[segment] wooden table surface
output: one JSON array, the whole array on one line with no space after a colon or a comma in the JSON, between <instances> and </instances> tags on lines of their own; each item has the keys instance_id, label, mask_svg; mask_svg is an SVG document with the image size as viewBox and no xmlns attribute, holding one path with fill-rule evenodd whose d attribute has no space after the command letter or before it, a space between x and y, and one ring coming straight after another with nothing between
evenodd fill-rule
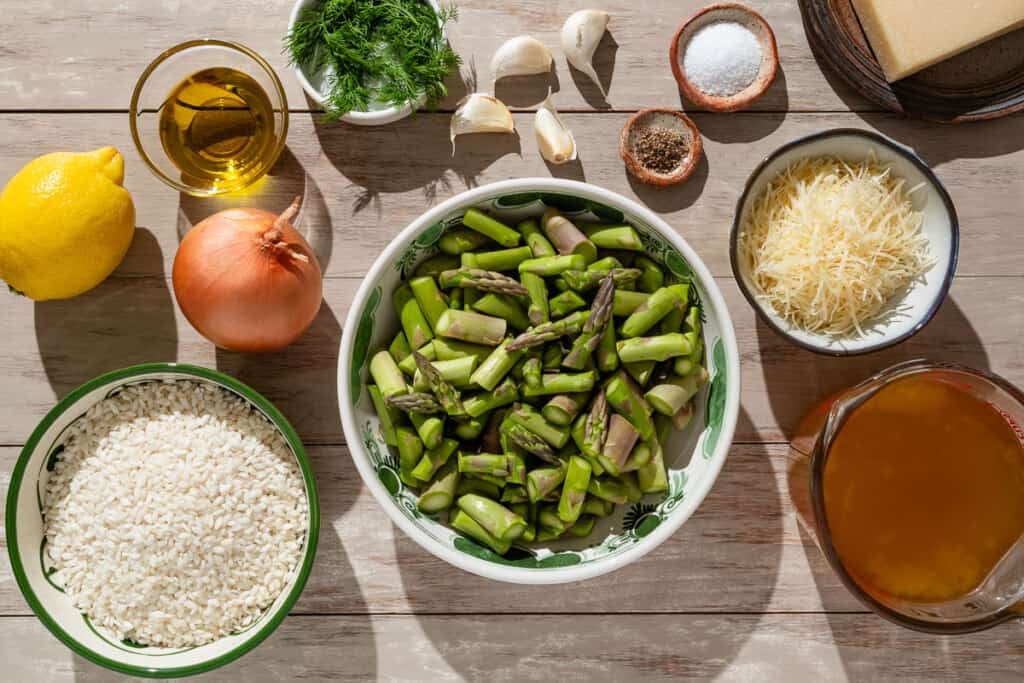
<instances>
[{"instance_id":1,"label":"wooden table surface","mask_svg":"<svg viewBox=\"0 0 1024 683\"><path fill-rule=\"evenodd\" d=\"M567 67L557 46L560 23L581 4L558 0L464 0L450 39L486 90L492 51L506 38L529 32L551 46L556 56L555 101L580 145L581 163L551 169L538 157L530 114L549 83L499 84L498 95L513 105L519 136L478 136L449 155L449 113L466 86L456 78L443 108L379 129L320 123L280 52L290 4L287 0L36 0L0 14L0 183L39 153L114 145L124 154L139 225L134 245L118 271L94 291L69 301L40 303L0 294L0 484L6 484L22 443L44 413L73 387L102 372L139 362L177 360L215 367L248 382L275 402L297 427L314 459L324 514L317 564L293 615L256 651L205 678L212 680L473 679L641 680L684 677L754 680L1016 678L1024 668L1024 628L1016 622L976 635L940 639L902 630L870 614L844 589L797 525L783 475L786 436L813 402L899 360L920 357L960 361L1024 384L1024 229L1024 116L956 128L906 120L879 111L821 68L809 50L794 0L749 0L775 27L782 68L772 90L748 112L724 115L690 112L704 135L705 158L694 177L677 189L657 193L630 181L617 154L617 133L630 112L645 106L683 107L666 59L675 26L702 4L699 0L590 0L612 13L611 35L598 52L597 67L610 88L607 101ZM735 444L713 491L692 519L656 552L610 576L560 588L516 587L466 575L427 554L393 527L362 485L348 455L337 409L335 370L342 321L360 279L383 246L425 208L470 187L512 177L553 175L586 180L649 204L691 243L713 271L731 309L741 351L743 398ZM827 359L798 349L759 324L735 286L728 263L727 236L740 185L760 158L784 142L809 132L840 126L876 129L917 150L945 182L959 210L962 236L958 276L938 316L919 336L889 351L853 359ZM199 36L242 41L270 59L286 86L292 113L287 152L270 177L247 196L202 201L176 194L149 173L132 145L126 113L132 87L143 67L165 47ZM169 290L169 270L180 234L193 223L225 206L254 204L279 210L299 191L308 197L302 223L325 265L324 305L303 339L282 353L259 357L217 351L188 325ZM5 554L0 570L0 679L14 681L105 680L119 678L71 654L33 617L15 585Z\"/></svg>"}]
</instances>

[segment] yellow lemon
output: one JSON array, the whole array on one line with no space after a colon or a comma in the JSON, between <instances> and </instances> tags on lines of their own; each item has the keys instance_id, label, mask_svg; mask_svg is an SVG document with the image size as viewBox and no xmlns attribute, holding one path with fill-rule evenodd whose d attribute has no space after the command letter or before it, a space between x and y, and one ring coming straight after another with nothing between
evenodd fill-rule
<instances>
[{"instance_id":1,"label":"yellow lemon","mask_svg":"<svg viewBox=\"0 0 1024 683\"><path fill-rule=\"evenodd\" d=\"M14 289L35 300L72 298L98 285L120 264L134 237L135 212L131 194L123 187L124 159L115 148L105 147L88 153L51 153L31 161L12 178L0 194L0 277Z\"/></svg>"}]
</instances>

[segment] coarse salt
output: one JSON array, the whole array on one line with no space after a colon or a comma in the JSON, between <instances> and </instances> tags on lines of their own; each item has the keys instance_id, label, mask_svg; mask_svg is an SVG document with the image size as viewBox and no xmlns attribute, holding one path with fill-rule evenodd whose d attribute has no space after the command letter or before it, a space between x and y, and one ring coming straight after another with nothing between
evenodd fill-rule
<instances>
[{"instance_id":1,"label":"coarse salt","mask_svg":"<svg viewBox=\"0 0 1024 683\"><path fill-rule=\"evenodd\" d=\"M737 22L723 21L710 24L698 30L687 43L683 59L683 65L686 77L695 87L707 95L725 97L737 94L750 85L758 75L763 57L761 45L752 31Z\"/></svg>"}]
</instances>

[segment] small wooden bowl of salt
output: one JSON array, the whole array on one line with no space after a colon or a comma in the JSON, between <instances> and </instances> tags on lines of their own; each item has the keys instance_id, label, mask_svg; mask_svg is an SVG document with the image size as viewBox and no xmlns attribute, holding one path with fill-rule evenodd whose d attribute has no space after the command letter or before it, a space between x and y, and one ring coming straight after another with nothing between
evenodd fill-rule
<instances>
[{"instance_id":1,"label":"small wooden bowl of salt","mask_svg":"<svg viewBox=\"0 0 1024 683\"><path fill-rule=\"evenodd\" d=\"M730 112L746 108L765 93L774 81L778 68L778 54L774 34L769 24L758 12L737 3L720 3L703 8L683 23L673 37L670 50L670 61L673 73L681 90L692 103L709 111Z\"/></svg>"}]
</instances>

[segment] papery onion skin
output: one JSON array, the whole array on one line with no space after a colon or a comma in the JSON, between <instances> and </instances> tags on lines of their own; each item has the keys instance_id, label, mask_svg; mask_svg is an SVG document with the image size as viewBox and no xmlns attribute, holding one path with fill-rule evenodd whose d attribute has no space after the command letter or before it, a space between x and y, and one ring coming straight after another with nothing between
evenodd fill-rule
<instances>
[{"instance_id":1,"label":"papery onion skin","mask_svg":"<svg viewBox=\"0 0 1024 683\"><path fill-rule=\"evenodd\" d=\"M267 352L279 350L298 339L319 313L322 296L322 275L316 255L303 237L290 223L298 210L300 198L280 216L260 209L230 209L214 214L194 226L183 238L174 261L172 279L176 298L186 318L205 337L223 349L242 352Z\"/></svg>"}]
</instances>

